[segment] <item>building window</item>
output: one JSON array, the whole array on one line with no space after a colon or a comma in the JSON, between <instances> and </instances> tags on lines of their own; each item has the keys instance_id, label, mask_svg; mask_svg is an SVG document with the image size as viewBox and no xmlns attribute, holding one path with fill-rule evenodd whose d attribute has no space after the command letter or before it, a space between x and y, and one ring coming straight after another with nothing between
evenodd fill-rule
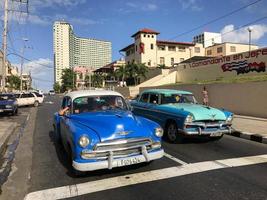
<instances>
[{"instance_id":1,"label":"building window","mask_svg":"<svg viewBox=\"0 0 267 200\"><path fill-rule=\"evenodd\" d=\"M174 46L168 46L168 50L171 51L176 51L176 47Z\"/></svg>"},{"instance_id":2,"label":"building window","mask_svg":"<svg viewBox=\"0 0 267 200\"><path fill-rule=\"evenodd\" d=\"M174 63L174 58L172 56L171 60L171 64L173 67Z\"/></svg>"},{"instance_id":3,"label":"building window","mask_svg":"<svg viewBox=\"0 0 267 200\"><path fill-rule=\"evenodd\" d=\"M200 47L194 47L194 52L196 53L200 53Z\"/></svg>"},{"instance_id":4,"label":"building window","mask_svg":"<svg viewBox=\"0 0 267 200\"><path fill-rule=\"evenodd\" d=\"M144 37L146 37L146 34L144 34Z\"/></svg>"},{"instance_id":5,"label":"building window","mask_svg":"<svg viewBox=\"0 0 267 200\"><path fill-rule=\"evenodd\" d=\"M184 58L180 58L180 62L183 62L184 60Z\"/></svg>"},{"instance_id":6,"label":"building window","mask_svg":"<svg viewBox=\"0 0 267 200\"><path fill-rule=\"evenodd\" d=\"M236 52L236 47L234 46L230 46L230 52Z\"/></svg>"},{"instance_id":7,"label":"building window","mask_svg":"<svg viewBox=\"0 0 267 200\"><path fill-rule=\"evenodd\" d=\"M207 55L212 55L212 50L207 50Z\"/></svg>"},{"instance_id":8,"label":"building window","mask_svg":"<svg viewBox=\"0 0 267 200\"><path fill-rule=\"evenodd\" d=\"M154 38L154 35L150 36L153 38Z\"/></svg>"},{"instance_id":9,"label":"building window","mask_svg":"<svg viewBox=\"0 0 267 200\"><path fill-rule=\"evenodd\" d=\"M179 51L181 52L185 52L185 47L179 47Z\"/></svg>"},{"instance_id":10,"label":"building window","mask_svg":"<svg viewBox=\"0 0 267 200\"><path fill-rule=\"evenodd\" d=\"M148 35L148 38L150 38L150 35Z\"/></svg>"},{"instance_id":11,"label":"building window","mask_svg":"<svg viewBox=\"0 0 267 200\"><path fill-rule=\"evenodd\" d=\"M160 64L163 65L165 64L165 58L164 57L160 57Z\"/></svg>"},{"instance_id":12,"label":"building window","mask_svg":"<svg viewBox=\"0 0 267 200\"><path fill-rule=\"evenodd\" d=\"M159 47L158 45L158 50L165 50L165 46L161 45Z\"/></svg>"},{"instance_id":13,"label":"building window","mask_svg":"<svg viewBox=\"0 0 267 200\"><path fill-rule=\"evenodd\" d=\"M149 66L151 66L151 60L149 60L148 65Z\"/></svg>"},{"instance_id":14,"label":"building window","mask_svg":"<svg viewBox=\"0 0 267 200\"><path fill-rule=\"evenodd\" d=\"M217 53L222 53L223 52L223 48L222 47L218 47L217 49Z\"/></svg>"},{"instance_id":15,"label":"building window","mask_svg":"<svg viewBox=\"0 0 267 200\"><path fill-rule=\"evenodd\" d=\"M155 48L154 47L152 43L151 45L151 49Z\"/></svg>"}]
</instances>

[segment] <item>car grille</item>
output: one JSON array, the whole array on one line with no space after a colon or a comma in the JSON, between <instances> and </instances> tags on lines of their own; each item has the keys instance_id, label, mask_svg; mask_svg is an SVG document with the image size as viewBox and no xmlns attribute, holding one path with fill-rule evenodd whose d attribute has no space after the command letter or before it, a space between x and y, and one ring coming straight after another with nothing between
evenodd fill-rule
<instances>
[{"instance_id":1,"label":"car grille","mask_svg":"<svg viewBox=\"0 0 267 200\"><path fill-rule=\"evenodd\" d=\"M114 158L125 157L134 154L141 154L142 152L142 147L145 146L147 151L151 150L152 141L148 138L136 138L132 139L124 139L112 140L99 143L94 147L93 151L87 153L90 154L94 154L94 158L93 156L92 159L107 159L111 152L112 152ZM86 157L87 152L83 152L83 157Z\"/></svg>"}]
</instances>

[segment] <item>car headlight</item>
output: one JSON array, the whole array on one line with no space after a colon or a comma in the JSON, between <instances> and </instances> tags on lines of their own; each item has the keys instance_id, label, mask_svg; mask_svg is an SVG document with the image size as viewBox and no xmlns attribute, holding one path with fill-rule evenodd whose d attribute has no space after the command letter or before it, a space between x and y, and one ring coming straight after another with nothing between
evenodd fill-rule
<instances>
[{"instance_id":1,"label":"car headlight","mask_svg":"<svg viewBox=\"0 0 267 200\"><path fill-rule=\"evenodd\" d=\"M226 120L227 125L228 124L232 124L233 119L233 115L230 115Z\"/></svg>"},{"instance_id":2,"label":"car headlight","mask_svg":"<svg viewBox=\"0 0 267 200\"><path fill-rule=\"evenodd\" d=\"M88 137L86 136L81 136L79 140L79 145L84 148L89 145L90 141Z\"/></svg>"},{"instance_id":3,"label":"car headlight","mask_svg":"<svg viewBox=\"0 0 267 200\"><path fill-rule=\"evenodd\" d=\"M159 127L157 128L155 128L154 134L158 137L162 137L163 135L163 129Z\"/></svg>"},{"instance_id":4,"label":"car headlight","mask_svg":"<svg viewBox=\"0 0 267 200\"><path fill-rule=\"evenodd\" d=\"M12 105L6 105L5 107L9 109L10 108L12 108Z\"/></svg>"},{"instance_id":5,"label":"car headlight","mask_svg":"<svg viewBox=\"0 0 267 200\"><path fill-rule=\"evenodd\" d=\"M190 114L186 117L185 122L187 124L189 124L193 122L194 117Z\"/></svg>"}]
</instances>

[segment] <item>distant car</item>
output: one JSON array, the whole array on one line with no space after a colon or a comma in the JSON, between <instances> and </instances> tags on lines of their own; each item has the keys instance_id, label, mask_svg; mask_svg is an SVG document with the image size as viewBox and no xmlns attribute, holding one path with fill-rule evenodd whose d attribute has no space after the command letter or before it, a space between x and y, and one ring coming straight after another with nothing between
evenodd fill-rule
<instances>
[{"instance_id":1,"label":"distant car","mask_svg":"<svg viewBox=\"0 0 267 200\"><path fill-rule=\"evenodd\" d=\"M37 96L33 93L18 93L20 94L16 94L16 98L18 103L19 108L21 106L27 106L31 105L36 107L40 104L39 103Z\"/></svg>"},{"instance_id":2,"label":"distant car","mask_svg":"<svg viewBox=\"0 0 267 200\"><path fill-rule=\"evenodd\" d=\"M18 106L17 101L14 95L15 94L0 94L0 113L11 113L12 115L16 115L18 112Z\"/></svg>"},{"instance_id":3,"label":"distant car","mask_svg":"<svg viewBox=\"0 0 267 200\"><path fill-rule=\"evenodd\" d=\"M41 104L42 104L44 100L44 95L37 92L31 92L35 94L37 99L40 105Z\"/></svg>"},{"instance_id":4,"label":"distant car","mask_svg":"<svg viewBox=\"0 0 267 200\"><path fill-rule=\"evenodd\" d=\"M47 93L50 95L55 95L55 91L53 90L51 90Z\"/></svg>"},{"instance_id":5,"label":"distant car","mask_svg":"<svg viewBox=\"0 0 267 200\"><path fill-rule=\"evenodd\" d=\"M68 107L69 111L61 117L57 112L54 116L54 130L56 138L62 143L66 151L71 159L74 172L89 171L101 169L109 169L151 161L163 157L163 150L161 146L161 138L163 131L158 124L142 117L137 117L133 115L128 105L122 95L113 91L88 90L86 91L76 91L68 93L64 96L62 103L62 108Z\"/></svg>"},{"instance_id":6,"label":"distant car","mask_svg":"<svg viewBox=\"0 0 267 200\"><path fill-rule=\"evenodd\" d=\"M136 100L131 101L131 106L132 104L134 114L148 118L160 124L164 129L164 136L171 142L183 142L184 137L205 136L215 139L220 139L224 133L230 133L233 117L233 113L226 111L198 104L195 98L191 92L175 90L157 89L144 90Z\"/></svg>"}]
</instances>

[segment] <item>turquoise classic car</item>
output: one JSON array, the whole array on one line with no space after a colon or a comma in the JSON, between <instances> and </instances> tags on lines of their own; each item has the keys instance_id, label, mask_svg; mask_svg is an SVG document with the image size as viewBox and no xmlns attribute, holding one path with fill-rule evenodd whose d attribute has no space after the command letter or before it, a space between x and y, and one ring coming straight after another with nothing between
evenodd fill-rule
<instances>
[{"instance_id":1,"label":"turquoise classic car","mask_svg":"<svg viewBox=\"0 0 267 200\"><path fill-rule=\"evenodd\" d=\"M196 136L209 137L213 139L220 139L224 133L228 133L231 132L231 128L233 117L233 113L227 111L222 109L222 110L198 104L194 96L191 92L185 91L161 89L150 89L142 92L137 99L130 102L133 109L134 114L142 116L152 120L160 124L164 129L164 136L171 142L181 142L185 137Z\"/></svg>"}]
</instances>

